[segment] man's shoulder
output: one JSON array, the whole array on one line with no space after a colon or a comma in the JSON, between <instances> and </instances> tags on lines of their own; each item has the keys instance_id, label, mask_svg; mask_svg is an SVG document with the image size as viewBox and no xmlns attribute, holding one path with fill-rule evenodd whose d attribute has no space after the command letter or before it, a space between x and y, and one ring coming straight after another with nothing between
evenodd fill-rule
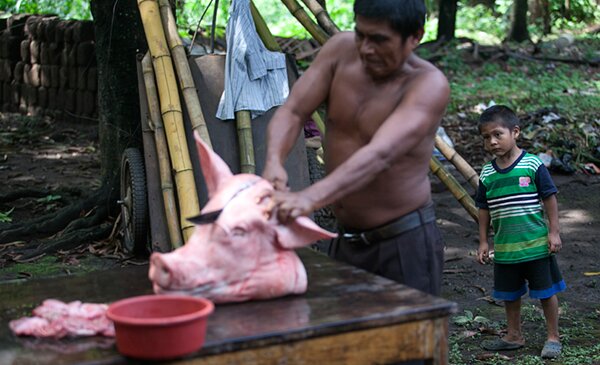
<instances>
[{"instance_id":1,"label":"man's shoulder","mask_svg":"<svg viewBox=\"0 0 600 365\"><path fill-rule=\"evenodd\" d=\"M344 47L355 47L355 43L354 32L346 31L342 31L344 32L339 32L330 37L324 45L323 47L333 48Z\"/></svg>"},{"instance_id":2,"label":"man's shoulder","mask_svg":"<svg viewBox=\"0 0 600 365\"><path fill-rule=\"evenodd\" d=\"M428 61L421 58L414 54L413 53L411 61L411 66L413 66L415 70L415 75L417 80L421 82L426 82L428 83L433 82L437 85L447 85L449 84L447 79L443 72L434 65Z\"/></svg>"},{"instance_id":3,"label":"man's shoulder","mask_svg":"<svg viewBox=\"0 0 600 365\"><path fill-rule=\"evenodd\" d=\"M413 73L410 79L408 88L415 97L419 99L421 103L433 102L436 103L443 103L444 109L449 100L450 94L450 86L448 81L443 72L429 62L419 58L418 60L413 59L411 62L411 66L413 69Z\"/></svg>"}]
</instances>

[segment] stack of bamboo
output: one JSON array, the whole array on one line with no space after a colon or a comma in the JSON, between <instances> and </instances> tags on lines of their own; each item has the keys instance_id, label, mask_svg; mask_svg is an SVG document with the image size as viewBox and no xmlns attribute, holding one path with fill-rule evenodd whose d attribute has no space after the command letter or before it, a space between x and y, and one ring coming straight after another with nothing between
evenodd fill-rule
<instances>
[{"instance_id":1,"label":"stack of bamboo","mask_svg":"<svg viewBox=\"0 0 600 365\"><path fill-rule=\"evenodd\" d=\"M97 116L97 75L93 23L89 21L65 21L53 16L34 16L21 14L9 18L6 29L1 37L2 48L8 51L0 53L2 69L0 80L9 86L3 85L3 90L10 90L10 93L3 93L3 109L34 115L49 115L61 117L68 120L77 120Z\"/></svg>"},{"instance_id":2,"label":"stack of bamboo","mask_svg":"<svg viewBox=\"0 0 600 365\"><path fill-rule=\"evenodd\" d=\"M169 173L172 167L179 210L179 222L184 242L190 237L193 231L193 224L186 219L196 215L200 212L198 197L183 122L183 109L179 96L181 90L193 128L207 144L211 145L209 136L189 68L187 58L180 38L177 33L175 20L167 0L137 0L144 29L149 47L149 53L143 60L144 78L151 118L151 124L155 134L159 168L161 172L161 185L165 194L164 201L172 247L174 248L181 244L181 239L175 229L177 225L177 217L173 217L175 193L170 187L165 193L164 187L171 184Z\"/></svg>"}]
</instances>

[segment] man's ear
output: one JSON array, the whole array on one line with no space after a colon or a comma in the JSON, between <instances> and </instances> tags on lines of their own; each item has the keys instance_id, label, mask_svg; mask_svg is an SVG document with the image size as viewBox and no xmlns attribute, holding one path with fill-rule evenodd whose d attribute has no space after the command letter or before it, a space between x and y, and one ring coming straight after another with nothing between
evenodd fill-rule
<instances>
[{"instance_id":1,"label":"man's ear","mask_svg":"<svg viewBox=\"0 0 600 365\"><path fill-rule=\"evenodd\" d=\"M412 50L414 50L420 43L424 35L424 30L425 29L421 28L416 33L412 35L409 39L411 43Z\"/></svg>"}]
</instances>

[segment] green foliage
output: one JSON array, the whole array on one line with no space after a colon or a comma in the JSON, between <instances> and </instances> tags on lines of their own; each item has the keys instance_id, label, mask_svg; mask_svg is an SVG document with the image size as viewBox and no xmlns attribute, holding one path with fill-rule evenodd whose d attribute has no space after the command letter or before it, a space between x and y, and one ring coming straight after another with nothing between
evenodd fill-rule
<instances>
[{"instance_id":1,"label":"green foliage","mask_svg":"<svg viewBox=\"0 0 600 365\"><path fill-rule=\"evenodd\" d=\"M456 36L470 38L484 44L495 44L500 43L507 33L509 25L510 13L509 9L511 2L503 0L498 0L495 11L481 4L473 6L469 6L459 1L456 22Z\"/></svg>"},{"instance_id":2,"label":"green foliage","mask_svg":"<svg viewBox=\"0 0 600 365\"><path fill-rule=\"evenodd\" d=\"M5 212L1 212L0 210L0 223L8 223L12 222L12 217L10 217L10 214L13 212L14 208L14 207L9 210Z\"/></svg>"},{"instance_id":3,"label":"green foliage","mask_svg":"<svg viewBox=\"0 0 600 365\"><path fill-rule=\"evenodd\" d=\"M590 365L600 363L600 344L597 340L600 330L600 324L598 320L598 313L585 313L572 310L566 302L561 302L560 309L560 323L561 341L563 345L561 356L557 361L545 361L538 355L546 338L545 323L539 306L531 304L522 306L522 321L526 324L524 328L527 344L524 349L509 353L492 353L482 350L480 346L482 340L481 336L466 336L461 335L464 331L462 325L455 329L451 329L449 339L449 364L454 365L479 364L492 365L537 365L550 364L573 365ZM464 314L454 317L476 318L471 314L475 311L486 310L480 307L464 309ZM501 321L503 326L507 325L505 321ZM492 314L488 308L487 313Z\"/></svg>"},{"instance_id":4,"label":"green foliage","mask_svg":"<svg viewBox=\"0 0 600 365\"><path fill-rule=\"evenodd\" d=\"M59 195L46 195L48 196L42 198L36 199L36 203L37 202L45 204L45 210L48 211L53 209L57 206L57 202L63 198Z\"/></svg>"},{"instance_id":5,"label":"green foliage","mask_svg":"<svg viewBox=\"0 0 600 365\"><path fill-rule=\"evenodd\" d=\"M480 325L484 325L489 323L491 321L485 317L473 314L473 312L469 310L465 310L463 315L457 315L452 318L454 324L468 328L476 327Z\"/></svg>"},{"instance_id":6,"label":"green foliage","mask_svg":"<svg viewBox=\"0 0 600 365\"><path fill-rule=\"evenodd\" d=\"M498 43L505 38L510 25L510 17L513 0L496 0L494 9L481 4L472 5L459 1L456 23L456 36L474 39L481 43L490 44ZM90 0L0 0L0 10L11 13L55 14L65 19L91 19ZM587 25L600 22L600 9L594 0L571 0L566 10L564 0L549 0L552 28L558 31L580 29ZM284 37L309 38L309 35L281 1L265 0L254 0L255 5L264 18L273 34ZM181 35L186 36L195 30L200 20L200 30L210 31L213 17L215 1L203 0L179 0L177 4L177 20ZM353 0L327 0L327 9L335 24L342 30L350 30L354 28ZM426 0L429 13L425 31L424 41L434 40L437 35L437 0ZM217 37L223 37L228 15L230 1L220 1L216 22L217 28L216 33ZM542 37L542 26L540 21L530 21L530 33L536 38ZM305 8L307 13L312 17L311 12ZM206 9L205 17L201 18Z\"/></svg>"},{"instance_id":7,"label":"green foliage","mask_svg":"<svg viewBox=\"0 0 600 365\"><path fill-rule=\"evenodd\" d=\"M47 195L47 196L42 198L36 199L37 202L44 203L50 203L61 199L62 197L59 195Z\"/></svg>"},{"instance_id":8,"label":"green foliage","mask_svg":"<svg viewBox=\"0 0 600 365\"><path fill-rule=\"evenodd\" d=\"M597 107L600 103L600 82L590 74L591 70L587 67L581 67L560 63L525 62L521 60L510 59L505 62L487 62L477 65L469 64L464 61L464 56L458 51L453 51L445 55L437 64L447 76L451 85L451 100L448 109L448 113L468 112L481 103L487 104L492 100L498 104L506 104L520 112L538 110L542 108L551 108L560 111L561 115L567 115L584 121L591 116L597 115Z\"/></svg>"},{"instance_id":9,"label":"green foliage","mask_svg":"<svg viewBox=\"0 0 600 365\"><path fill-rule=\"evenodd\" d=\"M90 3L91 0L62 0L58 1L54 0L0 0L0 9L8 13L51 14L56 15L64 19L91 20Z\"/></svg>"}]
</instances>

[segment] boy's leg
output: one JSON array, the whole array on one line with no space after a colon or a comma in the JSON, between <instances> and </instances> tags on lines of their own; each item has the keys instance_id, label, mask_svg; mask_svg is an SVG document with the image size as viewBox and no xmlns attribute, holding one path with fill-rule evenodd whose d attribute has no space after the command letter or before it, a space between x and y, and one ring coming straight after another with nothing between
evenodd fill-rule
<instances>
[{"instance_id":1,"label":"boy's leg","mask_svg":"<svg viewBox=\"0 0 600 365\"><path fill-rule=\"evenodd\" d=\"M503 339L508 342L515 343L524 344L524 340L522 335L521 326L521 298L513 301L505 301L505 308L507 319L507 335Z\"/></svg>"},{"instance_id":2,"label":"boy's leg","mask_svg":"<svg viewBox=\"0 0 600 365\"><path fill-rule=\"evenodd\" d=\"M547 325L547 341L560 342L558 324L558 300L556 294L550 297L545 299L541 299L541 303L546 321Z\"/></svg>"}]
</instances>

